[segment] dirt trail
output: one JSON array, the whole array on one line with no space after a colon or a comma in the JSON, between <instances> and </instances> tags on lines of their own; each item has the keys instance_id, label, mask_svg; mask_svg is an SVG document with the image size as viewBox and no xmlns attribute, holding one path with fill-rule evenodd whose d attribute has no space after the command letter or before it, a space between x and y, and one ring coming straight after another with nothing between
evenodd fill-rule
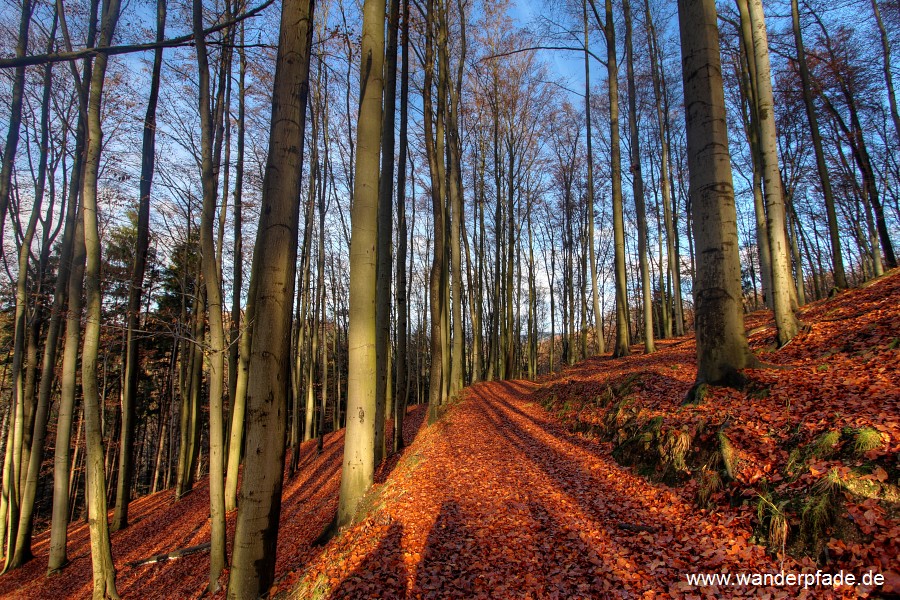
<instances>
[{"instance_id":1,"label":"dirt trail","mask_svg":"<svg viewBox=\"0 0 900 600\"><path fill-rule=\"evenodd\" d=\"M699 591L685 582L687 572L778 572L779 566L758 546L749 543L750 524L700 510L663 485L654 485L617 464L609 454L609 447L570 433L530 398L536 384L518 381L474 385L438 426L426 431L407 457L408 468L400 468L382 490L374 512L364 523L338 539L309 566L300 589L327 588L334 597L544 598L597 597L658 597ZM704 593L758 596L759 589L706 589ZM795 588L784 597L797 597Z\"/></svg>"}]
</instances>

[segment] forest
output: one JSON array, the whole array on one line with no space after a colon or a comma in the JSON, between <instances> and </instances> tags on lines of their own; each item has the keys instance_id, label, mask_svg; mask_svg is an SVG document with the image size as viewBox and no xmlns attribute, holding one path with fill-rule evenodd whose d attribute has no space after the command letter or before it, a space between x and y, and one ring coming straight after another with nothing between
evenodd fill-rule
<instances>
[{"instance_id":1,"label":"forest","mask_svg":"<svg viewBox=\"0 0 900 600\"><path fill-rule=\"evenodd\" d=\"M317 0L0 0L0 239L0 438L3 454L0 506L0 597L636 597L645 593L706 594L690 573L868 570L870 585L830 585L837 598L900 593L900 278L894 244L900 242L900 111L893 83L900 19L897 0Z\"/></svg>"}]
</instances>

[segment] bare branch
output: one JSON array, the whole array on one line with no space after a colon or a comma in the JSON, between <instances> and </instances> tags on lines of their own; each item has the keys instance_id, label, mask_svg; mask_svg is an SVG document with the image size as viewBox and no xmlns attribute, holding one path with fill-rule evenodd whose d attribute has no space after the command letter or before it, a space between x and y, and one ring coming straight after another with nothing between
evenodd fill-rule
<instances>
[{"instance_id":1,"label":"bare branch","mask_svg":"<svg viewBox=\"0 0 900 600\"><path fill-rule=\"evenodd\" d=\"M508 52L498 53L481 58L478 62L514 55L515 54L540 50L567 51L572 51L582 53L586 50L582 47L551 46L532 46L513 50ZM605 66L606 62L589 50L586 52L596 61Z\"/></svg>"},{"instance_id":2,"label":"bare branch","mask_svg":"<svg viewBox=\"0 0 900 600\"><path fill-rule=\"evenodd\" d=\"M161 48L188 46L193 44L194 34L193 33L160 42L114 46L103 48L86 48L78 50L47 54L42 54L6 59L0 59L0 69L12 68L77 60L89 56L100 54L115 55L146 51ZM220 31L244 20L255 16L274 3L274 0L266 0L261 4L253 9L225 22L219 23L203 31L205 35Z\"/></svg>"}]
</instances>

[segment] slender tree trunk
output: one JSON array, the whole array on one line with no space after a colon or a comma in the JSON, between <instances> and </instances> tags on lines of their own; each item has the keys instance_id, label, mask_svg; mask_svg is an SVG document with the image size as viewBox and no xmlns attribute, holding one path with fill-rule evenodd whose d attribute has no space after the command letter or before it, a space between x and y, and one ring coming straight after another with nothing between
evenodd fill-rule
<instances>
[{"instance_id":1,"label":"slender tree trunk","mask_svg":"<svg viewBox=\"0 0 900 600\"><path fill-rule=\"evenodd\" d=\"M794 296L791 289L793 285L790 266L790 251L786 237L786 226L784 200L777 148L777 138L767 36L761 0L749 0L748 4L756 68L757 112L760 135L760 151L766 208L767 227L770 244L772 265L772 300L778 334L778 342L780 346L789 342L799 331L799 322L793 312L792 300Z\"/></svg>"},{"instance_id":2,"label":"slender tree trunk","mask_svg":"<svg viewBox=\"0 0 900 600\"><path fill-rule=\"evenodd\" d=\"M350 309L347 423L337 524L340 528L352 522L360 499L373 484L375 431L377 418L376 397L376 280L377 266L375 249L377 245L379 159L381 147L383 72L384 48L385 0L365 0L361 60L361 91L357 139L357 152L350 252Z\"/></svg>"},{"instance_id":3,"label":"slender tree trunk","mask_svg":"<svg viewBox=\"0 0 900 600\"><path fill-rule=\"evenodd\" d=\"M8 522L1 526L8 526L6 536L6 552L7 560L4 571L16 566L14 559L15 546L18 535L20 511L24 440L26 427L25 360L25 350L27 330L28 276L28 265L31 254L31 246L41 212L40 198L36 198L32 209L32 213L22 237L18 255L18 268L16 280L12 374L12 387L10 419L11 426L8 432L7 453L12 457L6 460L8 466L4 469L3 492L7 499Z\"/></svg>"},{"instance_id":4,"label":"slender tree trunk","mask_svg":"<svg viewBox=\"0 0 900 600\"><path fill-rule=\"evenodd\" d=\"M623 0L623 8L625 16L625 37L629 109L629 118L632 180L638 230L638 249L642 289L645 354L655 351L653 335L653 316L652 293L650 278L650 267L648 261L647 222L644 192L644 186L640 158L640 140L637 121L637 105L634 75L631 8L629 0Z\"/></svg>"},{"instance_id":5,"label":"slender tree trunk","mask_svg":"<svg viewBox=\"0 0 900 600\"><path fill-rule=\"evenodd\" d=\"M227 452L226 485L226 511L234 510L236 503L236 484L237 466L232 467L232 455L237 445L237 463L240 459L240 450L243 427L245 392L239 397L237 390L238 374L241 369L246 370L246 362L241 360L247 325L242 321L240 308L243 283L243 241L242 232L243 186L245 143L246 99L246 73L247 67L246 52L244 48L244 25L242 21L240 28L238 53L239 57L237 140L237 153L235 171L234 204L233 212L234 224L231 324L228 370L229 374L229 397L231 404L231 419Z\"/></svg>"},{"instance_id":6,"label":"slender tree trunk","mask_svg":"<svg viewBox=\"0 0 900 600\"><path fill-rule=\"evenodd\" d=\"M85 262L83 221L79 203L80 190L84 171L83 152L86 140L86 123L87 91L92 69L90 61L86 61L79 97L80 115L77 127L75 153L69 189L69 207L67 213L67 228L71 231L72 239L70 243L71 263L65 294L68 301L64 347L60 381L60 393L55 444L53 498L50 547L48 563L48 572L52 573L60 570L67 562L67 528L69 516L71 432L76 394L76 377L80 347L81 318L83 305L82 297ZM92 14L96 17L99 0L92 1ZM64 278L61 271L57 277ZM91 33L88 40L94 39Z\"/></svg>"},{"instance_id":7,"label":"slender tree trunk","mask_svg":"<svg viewBox=\"0 0 900 600\"><path fill-rule=\"evenodd\" d=\"M100 284L101 254L97 208L97 187L102 138L100 109L108 56L99 53L95 59L88 106L87 142L83 188L83 212L86 265L85 272L86 319L82 357L82 382L85 412L86 469L86 492L88 502L94 586L93 591L94 598L118 597L115 584L115 570L111 553L107 516L106 485L103 463L102 437L97 365L100 337L102 293ZM99 41L100 48L111 44L119 14L120 0L104 0Z\"/></svg>"},{"instance_id":8,"label":"slender tree trunk","mask_svg":"<svg viewBox=\"0 0 900 600\"><path fill-rule=\"evenodd\" d=\"M594 349L597 354L605 353L605 342L603 332L603 316L600 309L595 240L595 189L593 175L593 160L592 137L591 102L588 17L587 12L587 0L583 0L584 51L585 81L585 111L587 155L587 188L588 200L587 204L588 220L588 238L592 301L594 316Z\"/></svg>"},{"instance_id":9,"label":"slender tree trunk","mask_svg":"<svg viewBox=\"0 0 900 600\"><path fill-rule=\"evenodd\" d=\"M388 33L385 62L384 87L384 107L381 140L382 148L377 217L376 331L376 393L374 459L376 465L381 463L385 455L385 422L387 418L387 393L389 374L387 366L390 349L391 252L393 225L393 203L397 58L399 15L399 0L391 0L387 29Z\"/></svg>"},{"instance_id":10,"label":"slender tree trunk","mask_svg":"<svg viewBox=\"0 0 900 600\"><path fill-rule=\"evenodd\" d=\"M162 62L162 47L155 51L150 87L150 94L144 124L140 189L140 199L137 223L137 238L131 283L128 300L127 333L124 384L122 396L122 427L121 431L119 472L116 491L116 506L112 524L112 531L128 527L128 507L131 495L131 482L133 474L133 440L139 367L139 341L136 332L138 328L149 245L149 222L150 196L155 164L156 113ZM165 37L166 0L157 0L157 42L161 42Z\"/></svg>"},{"instance_id":11,"label":"slender tree trunk","mask_svg":"<svg viewBox=\"0 0 900 600\"><path fill-rule=\"evenodd\" d=\"M742 69L741 77L742 87L746 100L744 119L744 125L751 151L752 170L752 188L754 203L756 242L759 259L763 299L769 308L774 308L772 286L772 259L770 239L766 216L766 207L763 192L763 162L761 144L760 114L757 59L755 54L751 20L748 0L736 0L740 16L740 30L742 57L741 65Z\"/></svg>"},{"instance_id":12,"label":"slender tree trunk","mask_svg":"<svg viewBox=\"0 0 900 600\"><path fill-rule=\"evenodd\" d=\"M247 383L247 419L245 465L245 479L241 487L228 592L228 598L257 597L266 592L273 583L283 480L285 420L290 372L291 315L294 293L306 109L308 100L310 56L313 31L314 0L285 0L282 5L279 46L276 62L269 150L263 186L263 209L257 236L250 287L255 309L251 313L253 331Z\"/></svg>"},{"instance_id":13,"label":"slender tree trunk","mask_svg":"<svg viewBox=\"0 0 900 600\"><path fill-rule=\"evenodd\" d=\"M16 529L15 549L13 555L7 554L10 568L26 563L32 556L31 548L34 505L40 469L42 461L49 407L50 386L52 382L62 305L69 265L64 266L61 259L51 320L45 343L41 387L33 414L33 435L24 441L29 444L27 456L23 451L22 464L23 474L19 522ZM40 155L34 205L36 215L43 201L47 177L50 98L52 83L52 68L48 63L44 68L44 74L40 129ZM49 252L49 236L50 216L44 222L44 237L38 274L38 286L43 276ZM40 319L37 313L33 320L29 344L29 354L34 351L36 364L37 338L41 333ZM33 400L33 389L35 369L29 369L23 400L30 404ZM71 261L71 225L67 222L68 238L63 240L62 259ZM52 51L55 40L58 17L55 13L47 51ZM51 196L50 209L52 217L53 204ZM19 275L27 275L27 257L26 270ZM40 307L36 307L35 312L40 313ZM54 361L48 366L48 360ZM45 386L44 379L48 380Z\"/></svg>"},{"instance_id":14,"label":"slender tree trunk","mask_svg":"<svg viewBox=\"0 0 900 600\"><path fill-rule=\"evenodd\" d=\"M443 185L431 185L434 239L432 267L429 280L431 352L431 359L429 381L429 420L436 418L436 411L442 400L442 379L450 374L443 371L443 303L442 285L444 268L444 208ZM434 59L434 0L427 0L425 51L423 97L425 142L432 182L442 182L439 165L444 160L441 151L443 133L442 120L438 118L435 132L435 119L433 105Z\"/></svg>"},{"instance_id":15,"label":"slender tree trunk","mask_svg":"<svg viewBox=\"0 0 900 600\"><path fill-rule=\"evenodd\" d=\"M451 264L452 324L453 330L449 386L449 396L456 396L464 385L464 332L462 311L463 295L461 256L461 241L464 218L461 157L462 147L460 136L459 114L462 89L464 63L466 56L466 31L465 10L462 2L457 1L457 14L460 20L458 39L459 44L456 68L455 82L447 82L448 101L447 114L447 152L449 167L448 178L450 209L450 260ZM445 5L440 17L441 36L445 41L448 36L448 9ZM445 50L441 52L442 67L440 71L450 74L449 51Z\"/></svg>"},{"instance_id":16,"label":"slender tree trunk","mask_svg":"<svg viewBox=\"0 0 900 600\"><path fill-rule=\"evenodd\" d=\"M400 89L400 116L399 153L397 179L398 235L398 245L396 262L397 326L397 380L395 405L393 450L397 454L403 447L403 422L408 401L408 384L407 380L408 356L408 338L407 245L406 200L406 184L409 75L409 0L403 0L402 19L402 63Z\"/></svg>"},{"instance_id":17,"label":"slender tree trunk","mask_svg":"<svg viewBox=\"0 0 900 600\"><path fill-rule=\"evenodd\" d=\"M813 97L812 88L800 24L798 0L792 0L791 5L793 33L798 59L798 65L801 79L804 104L811 132L816 161L817 170L822 188L828 220L831 245L832 266L834 277L834 285L839 289L845 289L847 284L843 261L841 244L834 198L827 166ZM889 96L894 103L894 96L892 92ZM872 0L873 4L877 10L876 0ZM898 124L898 135L900 135L900 124ZM892 113L896 116L896 110Z\"/></svg>"},{"instance_id":18,"label":"slender tree trunk","mask_svg":"<svg viewBox=\"0 0 900 600\"><path fill-rule=\"evenodd\" d=\"M213 233L217 195L217 184L214 169L213 142L213 116L210 109L209 68L205 36L203 29L202 0L193 0L193 27L199 74L199 109L201 124L201 176L203 191L200 231L201 265L206 292L210 348L208 358L209 382L209 456L211 540L209 591L214 594L219 588L218 580L225 563L224 440L223 405L225 353L225 345L220 274Z\"/></svg>"},{"instance_id":19,"label":"slender tree trunk","mask_svg":"<svg viewBox=\"0 0 900 600\"><path fill-rule=\"evenodd\" d=\"M610 109L610 134L612 205L613 220L616 303L616 340L613 354L615 358L630 355L630 336L629 313L627 298L627 277L625 259L625 242L623 204L621 174L621 158L619 124L618 70L615 37L615 27L612 9L612 0L605 0L605 20L601 20L594 0L589 0L598 24L602 27L606 39L607 53L607 63Z\"/></svg>"}]
</instances>

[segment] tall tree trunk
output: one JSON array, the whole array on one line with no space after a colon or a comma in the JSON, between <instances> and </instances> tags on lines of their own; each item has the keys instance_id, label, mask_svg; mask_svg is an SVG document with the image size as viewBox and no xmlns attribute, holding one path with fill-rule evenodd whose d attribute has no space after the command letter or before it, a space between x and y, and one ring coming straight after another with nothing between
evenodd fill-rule
<instances>
[{"instance_id":1,"label":"tall tree trunk","mask_svg":"<svg viewBox=\"0 0 900 600\"><path fill-rule=\"evenodd\" d=\"M95 59L88 106L87 140L82 199L86 264L85 273L85 293L86 319L82 358L82 381L85 415L86 469L86 491L89 517L94 587L93 598L101 599L107 596L118 598L115 583L115 570L111 553L107 516L106 485L103 461L102 437L97 365L100 337L102 298L100 274L101 264L101 253L97 207L97 186L102 144L101 115L101 102L108 57L101 53ZM119 14L120 0L104 0L99 41L100 48L111 44Z\"/></svg>"},{"instance_id":2,"label":"tall tree trunk","mask_svg":"<svg viewBox=\"0 0 900 600\"><path fill-rule=\"evenodd\" d=\"M598 24L604 31L607 49L607 64L610 110L610 147L612 200L616 301L616 339L613 356L618 357L630 355L630 336L629 313L627 295L627 277L625 259L625 242L623 204L621 174L621 156L619 126L619 108L618 73L615 34L615 26L612 9L612 0L605 0L605 18L601 19L594 0L589 0Z\"/></svg>"},{"instance_id":3,"label":"tall tree trunk","mask_svg":"<svg viewBox=\"0 0 900 600\"><path fill-rule=\"evenodd\" d=\"M824 152L813 96L812 87L800 25L798 0L791 0L792 25L805 108L811 132L817 168L825 203L828 221L831 246L832 266L834 277L834 285L839 289L846 289L847 283L844 268L841 244L834 198ZM900 134L900 124L898 124L898 134ZM894 96L891 92L890 97L893 101ZM874 6L876 0L872 0Z\"/></svg>"},{"instance_id":4,"label":"tall tree trunk","mask_svg":"<svg viewBox=\"0 0 900 600\"><path fill-rule=\"evenodd\" d=\"M209 471L211 538L209 590L213 594L219 589L218 578L225 566L225 549L224 446L223 397L224 388L225 344L219 267L213 234L217 196L217 185L214 163L213 133L214 123L210 107L209 68L205 34L203 30L202 0L193 0L193 28L199 75L199 109L201 125L201 177L203 192L200 229L201 268L206 289L209 341L208 367L209 371Z\"/></svg>"},{"instance_id":5,"label":"tall tree trunk","mask_svg":"<svg viewBox=\"0 0 900 600\"><path fill-rule=\"evenodd\" d=\"M757 112L760 135L760 153L766 209L767 226L771 252L772 268L772 300L778 334L778 342L781 347L790 341L799 331L800 325L793 311L792 301L795 296L792 292L793 282L791 277L790 250L786 237L786 225L784 199L779 163L772 87L767 35L761 0L749 0L748 4L756 68Z\"/></svg>"},{"instance_id":6,"label":"tall tree trunk","mask_svg":"<svg viewBox=\"0 0 900 600\"><path fill-rule=\"evenodd\" d=\"M736 216L727 132L726 113L722 80L715 0L679 0L678 7L681 43L692 214L696 239L696 277L694 285L698 363L697 383L726 383L734 380L751 359L743 324Z\"/></svg>"},{"instance_id":7,"label":"tall tree trunk","mask_svg":"<svg viewBox=\"0 0 900 600\"><path fill-rule=\"evenodd\" d=\"M43 193L35 195L30 218L24 232L19 231L21 238L18 255L18 266L16 279L15 298L10 426L8 433L7 453L11 453L11 459L7 459L3 480L3 493L7 499L7 513L8 523L0 523L7 528L5 549L7 560L4 571L19 565L14 556L18 534L23 476L22 472L27 466L24 448L28 417L25 378L26 339L28 332L28 285L29 265L34 237L41 214L43 198ZM49 107L49 78L45 78L45 114ZM46 169L46 146L43 146L42 170ZM46 130L43 141L46 145ZM46 121L46 114L41 120Z\"/></svg>"},{"instance_id":8,"label":"tall tree trunk","mask_svg":"<svg viewBox=\"0 0 900 600\"><path fill-rule=\"evenodd\" d=\"M408 384L407 380L408 356L408 332L407 253L406 186L408 107L409 77L409 0L403 0L402 51L402 61L400 91L400 114L399 153L397 179L398 237L398 245L396 261L397 327L397 379L394 422L394 436L393 449L396 454L403 448L403 422L408 401Z\"/></svg>"},{"instance_id":9,"label":"tall tree trunk","mask_svg":"<svg viewBox=\"0 0 900 600\"><path fill-rule=\"evenodd\" d=\"M50 324L45 339L41 386L33 413L33 430L27 456L23 452L22 463L23 474L19 520L15 542L15 549L8 566L14 567L26 563L32 556L31 548L34 507L40 469L42 462L50 400L50 389L53 379L60 320L65 288L68 276L69 265L62 262L71 260L71 223L67 221L61 253L61 258ZM50 99L52 83L52 68L48 63L44 68L44 74L40 128L40 155L34 205L38 207L42 204L47 178ZM38 274L38 286L43 277L50 248L49 231L53 209L51 196L49 212L44 224L44 237ZM37 337L41 334L40 320L37 314L31 326L29 352L37 350ZM48 43L48 52L52 51L55 41L58 15L54 13L53 24ZM28 399L30 389L33 396L34 374L29 370L30 386L26 382L24 399L30 404L34 398ZM67 210L74 219L74 209L70 205Z\"/></svg>"},{"instance_id":10,"label":"tall tree trunk","mask_svg":"<svg viewBox=\"0 0 900 600\"><path fill-rule=\"evenodd\" d=\"M448 97L446 139L449 168L448 179L450 210L450 245L452 312L452 324L453 330L449 387L449 396L456 396L464 384L464 350L465 346L462 310L463 294L461 256L461 238L464 225L464 215L461 160L462 144L460 137L459 115L462 89L464 63L466 56L466 32L465 9L462 3L458 0L456 12L460 20L458 60L456 64L456 76L454 82L449 80L450 71L449 50L441 51L442 63L441 71L448 74L447 91ZM440 23L442 39L446 40L448 36L448 8L446 4L441 12Z\"/></svg>"},{"instance_id":11,"label":"tall tree trunk","mask_svg":"<svg viewBox=\"0 0 900 600\"><path fill-rule=\"evenodd\" d=\"M662 148L661 161L664 176L660 182L663 189L664 209L669 216L666 221L666 232L670 273L672 278L674 309L675 335L680 336L684 334L684 313L681 280L681 268L679 234L677 224L678 204L674 181L672 177L671 128L669 122L669 107L667 87L664 70L659 68L661 57L656 31L651 19L648 5L647 15L648 15L651 45L651 67L657 65L653 76ZM693 277L693 256L691 252L691 273ZM688 215L687 226L690 235L690 219ZM689 246L692 238L688 234ZM689 205L686 212L691 213Z\"/></svg>"},{"instance_id":12,"label":"tall tree trunk","mask_svg":"<svg viewBox=\"0 0 900 600\"><path fill-rule=\"evenodd\" d=\"M600 309L595 242L595 190L593 174L593 159L592 136L590 70L589 55L589 36L587 6L587 0L583 0L584 53L585 79L585 109L587 160L587 186L588 238L592 301L594 316L594 349L597 354L605 353L605 343L603 331L603 316Z\"/></svg>"},{"instance_id":13,"label":"tall tree trunk","mask_svg":"<svg viewBox=\"0 0 900 600\"><path fill-rule=\"evenodd\" d=\"M640 159L640 140L637 121L637 110L636 89L634 75L631 8L629 0L623 0L623 7L625 18L625 38L628 86L630 143L633 192L636 210L638 233L638 249L642 289L645 354L655 351L653 327L653 316L652 293L650 278L650 267L648 261L648 229L644 193L644 185Z\"/></svg>"},{"instance_id":14,"label":"tall tree trunk","mask_svg":"<svg viewBox=\"0 0 900 600\"><path fill-rule=\"evenodd\" d=\"M740 16L740 45L742 53L741 70L742 90L746 98L746 103L741 106L747 110L743 113L744 125L751 151L752 173L752 189L754 204L756 243L760 266L762 293L765 303L770 308L774 308L774 296L772 290L772 254L767 222L765 200L763 194L763 163L761 143L760 113L757 60L755 55L751 20L748 0L736 0Z\"/></svg>"},{"instance_id":15,"label":"tall tree trunk","mask_svg":"<svg viewBox=\"0 0 900 600\"><path fill-rule=\"evenodd\" d=\"M237 138L237 153L235 171L234 202L233 215L234 223L231 325L228 368L229 376L229 397L231 404L231 418L227 450L226 487L226 511L234 510L236 503L236 468L232 474L232 454L237 446L237 456L236 461L240 461L240 450L243 427L245 393L238 395L237 391L238 373L242 368L246 371L246 363L242 359L241 349L244 344L243 338L246 334L246 324L242 325L240 306L243 283L243 243L242 230L244 158L245 150L246 94L246 73L247 67L246 52L244 48L244 26L243 21L240 25L238 53L239 57ZM233 484L228 481L233 477Z\"/></svg>"},{"instance_id":16,"label":"tall tree trunk","mask_svg":"<svg viewBox=\"0 0 900 600\"><path fill-rule=\"evenodd\" d=\"M253 320L247 394L247 415L245 465L245 479L241 487L228 592L228 598L257 597L266 592L273 583L283 480L285 422L290 374L291 316L294 294L305 122L309 88L309 72L313 25L314 0L285 0L282 5L279 43L276 63L269 150L263 186L263 208L257 235L250 288L255 308L247 315Z\"/></svg>"},{"instance_id":17,"label":"tall tree trunk","mask_svg":"<svg viewBox=\"0 0 900 600\"><path fill-rule=\"evenodd\" d=\"M429 278L431 357L429 381L429 420L433 420L442 401L442 379L450 375L443 368L444 357L442 339L444 332L442 315L444 303L442 289L445 268L444 257L444 185L431 185L434 240L432 266ZM432 182L443 182L440 165L444 159L441 150L444 131L439 107L436 128L433 104L434 62L434 0L427 0L425 20L427 30L425 38L425 54L423 98L425 142Z\"/></svg>"},{"instance_id":18,"label":"tall tree trunk","mask_svg":"<svg viewBox=\"0 0 900 600\"><path fill-rule=\"evenodd\" d=\"M384 107L381 140L382 149L377 216L376 334L376 392L374 458L375 464L380 464L385 455L385 422L387 418L387 393L389 373L387 366L390 346L391 254L393 227L393 202L395 131L397 57L399 17L399 0L391 0L387 29L388 33L385 62L384 87Z\"/></svg>"},{"instance_id":19,"label":"tall tree trunk","mask_svg":"<svg viewBox=\"0 0 900 600\"><path fill-rule=\"evenodd\" d=\"M128 507L131 495L131 483L133 471L133 440L139 368L139 341L136 333L139 323L144 281L149 245L149 221L150 199L155 163L156 115L162 62L162 47L155 50L150 87L150 94L144 122L139 206L137 224L137 237L131 283L128 300L127 331L124 383L122 398L122 424L120 442L120 458L116 494L116 505L111 530L116 531L128 526ZM164 40L166 16L166 0L157 0L157 42Z\"/></svg>"},{"instance_id":20,"label":"tall tree trunk","mask_svg":"<svg viewBox=\"0 0 900 600\"><path fill-rule=\"evenodd\" d=\"M70 253L71 259L67 283L57 285L66 285L66 297L68 301L63 357L60 380L60 395L55 443L53 501L48 572L52 573L61 569L67 562L67 528L69 516L69 470L71 449L70 444L76 393L76 376L80 351L80 339L85 253L83 223L79 201L84 173L84 150L86 139L87 90L92 77L92 62L86 59L79 91L79 116L76 132L76 140L73 165L70 180L66 228L71 231ZM95 24L100 0L92 0L90 23ZM89 30L88 43L93 44L96 28L94 24ZM61 255L61 265L58 280L63 278L62 266L65 257Z\"/></svg>"},{"instance_id":21,"label":"tall tree trunk","mask_svg":"<svg viewBox=\"0 0 900 600\"><path fill-rule=\"evenodd\" d=\"M382 93L384 85L385 23L385 0L365 0L360 73L361 82L353 204L351 219L350 272L350 307L347 421L337 524L340 528L352 522L360 499L373 484L375 431L377 417L376 396L376 271L379 163L382 122Z\"/></svg>"}]
</instances>

